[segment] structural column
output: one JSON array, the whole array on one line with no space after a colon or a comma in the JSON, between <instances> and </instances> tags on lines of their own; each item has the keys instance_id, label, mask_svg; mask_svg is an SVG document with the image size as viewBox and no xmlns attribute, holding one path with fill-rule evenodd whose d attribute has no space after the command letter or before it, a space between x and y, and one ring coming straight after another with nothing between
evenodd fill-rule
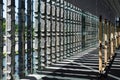
<instances>
[{"instance_id":1,"label":"structural column","mask_svg":"<svg viewBox=\"0 0 120 80\"><path fill-rule=\"evenodd\" d=\"M107 44L108 42L107 29L107 20L105 18L104 30L104 48L105 46L104 53L104 61L106 66L108 59L107 55L108 57L108 54L107 49L108 51L107 47L108 48Z\"/></svg>"},{"instance_id":2,"label":"structural column","mask_svg":"<svg viewBox=\"0 0 120 80\"><path fill-rule=\"evenodd\" d=\"M99 72L102 72L103 67L102 66L102 32L103 34L102 29L102 16L100 16L99 23L99 36L98 34L99 38Z\"/></svg>"},{"instance_id":3,"label":"structural column","mask_svg":"<svg viewBox=\"0 0 120 80\"><path fill-rule=\"evenodd\" d=\"M118 47L120 47L120 19L119 17L119 21L118 32Z\"/></svg>"},{"instance_id":4,"label":"structural column","mask_svg":"<svg viewBox=\"0 0 120 80\"><path fill-rule=\"evenodd\" d=\"M118 41L117 43L118 35L117 30L117 26L116 24L115 31L115 47L118 48Z\"/></svg>"},{"instance_id":5,"label":"structural column","mask_svg":"<svg viewBox=\"0 0 120 80\"><path fill-rule=\"evenodd\" d=\"M117 45L119 49L119 25L117 28L117 36L118 34L117 39Z\"/></svg>"},{"instance_id":6,"label":"structural column","mask_svg":"<svg viewBox=\"0 0 120 80\"><path fill-rule=\"evenodd\" d=\"M32 7L31 6L32 2L31 4L32 1L31 0L27 0L27 70L28 74L31 73L32 73L32 56L33 58L32 53L32 17L31 19L32 12L31 14L32 10L31 12Z\"/></svg>"},{"instance_id":7,"label":"structural column","mask_svg":"<svg viewBox=\"0 0 120 80\"><path fill-rule=\"evenodd\" d=\"M111 45L111 52L110 56L112 59L113 53L114 55L113 48L113 44L114 46L113 41L113 25L111 23L110 27L111 31L110 29L111 37L110 36Z\"/></svg>"},{"instance_id":8,"label":"structural column","mask_svg":"<svg viewBox=\"0 0 120 80\"><path fill-rule=\"evenodd\" d=\"M115 53L115 48L116 50L115 46L116 48L115 43L115 39L116 41L115 34L115 26L114 25L112 26L113 30L113 56Z\"/></svg>"},{"instance_id":9,"label":"structural column","mask_svg":"<svg viewBox=\"0 0 120 80\"><path fill-rule=\"evenodd\" d=\"M18 13L18 29L19 27L18 33L19 33L18 37L18 41L19 45L18 43L19 47L18 51L19 53L19 74L20 78L26 77L25 76L25 1L23 0L19 0L18 5L19 5L18 10L19 10Z\"/></svg>"},{"instance_id":10,"label":"structural column","mask_svg":"<svg viewBox=\"0 0 120 80\"><path fill-rule=\"evenodd\" d=\"M111 31L110 26L110 20L108 23L108 59L110 59L111 49L111 37L110 39L111 35L110 31L111 33L110 29Z\"/></svg>"}]
</instances>

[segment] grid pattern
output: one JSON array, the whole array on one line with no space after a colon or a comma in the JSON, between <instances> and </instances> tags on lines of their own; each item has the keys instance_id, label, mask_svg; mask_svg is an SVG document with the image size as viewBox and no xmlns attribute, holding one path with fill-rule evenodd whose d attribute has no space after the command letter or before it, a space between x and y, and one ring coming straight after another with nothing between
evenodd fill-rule
<instances>
[{"instance_id":1,"label":"grid pattern","mask_svg":"<svg viewBox=\"0 0 120 80\"><path fill-rule=\"evenodd\" d=\"M69 57L76 54L85 49L87 49L93 46L97 43L97 27L98 21L97 17L87 12L83 12L82 10L75 6L65 1L61 0L41 0L40 2L36 1L35 16L36 16L35 21L35 49L36 55L40 55L36 57L36 61L37 59L39 60L37 64L35 65L39 65L39 70L41 67L41 69L51 64ZM36 68L38 68L37 66ZM38 46L39 45L41 46ZM83 46L85 47L82 47Z\"/></svg>"},{"instance_id":2,"label":"grid pattern","mask_svg":"<svg viewBox=\"0 0 120 80\"><path fill-rule=\"evenodd\" d=\"M91 14L80 9L74 5L65 1L66 0L19 0L18 2L18 10L15 5L16 0L7 0L7 15L5 19L6 19L6 28L5 30L6 34L4 34L6 37L5 43L6 49L6 54L5 56L7 63L5 67L7 73L3 74L7 76L7 80L13 79L15 74L19 75L19 78L23 78L28 74L33 73L37 73L37 71L42 71L45 67L50 66L50 65L79 53L84 50L94 46L97 44L98 39L97 35L98 35L97 27L98 29L98 18L95 16ZM0 38L0 53L4 53L3 52L3 34L2 30L3 18L3 3L1 0L0 5ZM3 61L0 61L0 73L2 73L2 71ZM17 13L15 9L17 9L18 11L18 20L15 20L16 14ZM17 62L16 59L16 53L18 50L18 57ZM18 32L16 32L16 24L18 27ZM3 55L1 54L0 59L3 60ZM0 78L2 78L2 74L0 74ZM16 38L15 35L19 35ZM15 46L18 44L18 47ZM15 66L18 64L18 67ZM17 63L15 63L16 60Z\"/></svg>"}]
</instances>

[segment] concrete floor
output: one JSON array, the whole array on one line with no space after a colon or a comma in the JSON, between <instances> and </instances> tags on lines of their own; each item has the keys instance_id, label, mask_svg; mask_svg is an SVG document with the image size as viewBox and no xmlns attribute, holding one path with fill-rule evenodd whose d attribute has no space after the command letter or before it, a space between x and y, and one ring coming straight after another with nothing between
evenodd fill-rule
<instances>
[{"instance_id":1,"label":"concrete floor","mask_svg":"<svg viewBox=\"0 0 120 80\"><path fill-rule=\"evenodd\" d=\"M93 48L88 51L80 53L74 56L69 59L65 59L65 60L61 62L57 62L56 64L53 64L49 67L45 67L47 68L41 71L38 71L38 74L33 74L26 77L26 79L23 79L21 80L27 80L27 79L30 80L101 80L100 77L100 75L98 69L98 49L94 48ZM108 71L107 75L106 76L105 75L103 80L120 80L120 74L119 76L120 72L120 50L118 50L117 49L116 54L114 61L112 65Z\"/></svg>"}]
</instances>

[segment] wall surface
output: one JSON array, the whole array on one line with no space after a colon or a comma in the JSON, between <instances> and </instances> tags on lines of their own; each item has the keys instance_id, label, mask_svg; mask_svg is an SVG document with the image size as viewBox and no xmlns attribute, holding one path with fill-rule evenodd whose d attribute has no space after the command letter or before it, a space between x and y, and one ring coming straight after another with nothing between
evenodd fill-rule
<instances>
[{"instance_id":1,"label":"wall surface","mask_svg":"<svg viewBox=\"0 0 120 80\"><path fill-rule=\"evenodd\" d=\"M87 11L93 14L98 16L98 18L101 14L103 17L104 18L105 18L109 20L114 21L115 17L115 16L114 12L110 9L110 7L105 4L103 0L65 0L77 6L81 9L85 11Z\"/></svg>"}]
</instances>

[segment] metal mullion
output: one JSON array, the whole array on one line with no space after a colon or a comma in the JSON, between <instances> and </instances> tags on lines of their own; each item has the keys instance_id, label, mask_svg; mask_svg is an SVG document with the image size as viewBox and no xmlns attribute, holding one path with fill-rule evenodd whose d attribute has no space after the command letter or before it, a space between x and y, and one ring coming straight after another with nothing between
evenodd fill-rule
<instances>
[{"instance_id":1,"label":"metal mullion","mask_svg":"<svg viewBox=\"0 0 120 80\"><path fill-rule=\"evenodd\" d=\"M1 0L0 3L0 13L1 11L0 16L0 61L1 59L0 64L0 80L2 80L3 76L3 0Z\"/></svg>"},{"instance_id":2,"label":"metal mullion","mask_svg":"<svg viewBox=\"0 0 120 80\"><path fill-rule=\"evenodd\" d=\"M72 31L71 29L72 34L71 32L72 37L72 41L71 39L72 45L72 56L73 54L73 43L74 39L73 41L74 37L74 33L73 26L74 26L73 21L74 21L73 18L74 20L73 15L74 13L73 8L73 4L71 8L72 9L71 14L71 25L72 23L71 27Z\"/></svg>"},{"instance_id":3,"label":"metal mullion","mask_svg":"<svg viewBox=\"0 0 120 80\"><path fill-rule=\"evenodd\" d=\"M79 54L81 50L81 14L79 14ZM80 13L80 8L79 11Z\"/></svg>"},{"instance_id":4,"label":"metal mullion","mask_svg":"<svg viewBox=\"0 0 120 80\"><path fill-rule=\"evenodd\" d=\"M66 7L66 1L64 1L64 58L67 58L66 53L67 55L66 51L67 47L66 49L66 38L67 40L66 35L66 16L67 12Z\"/></svg>"},{"instance_id":5,"label":"metal mullion","mask_svg":"<svg viewBox=\"0 0 120 80\"><path fill-rule=\"evenodd\" d=\"M88 47L89 49L92 41L91 38L92 34L91 30L90 30L92 27L91 23L92 25L91 18L91 14L89 14L89 24L90 24L88 28L88 30L90 33L88 43L89 43ZM90 28L90 29L89 29L89 28Z\"/></svg>"},{"instance_id":6,"label":"metal mullion","mask_svg":"<svg viewBox=\"0 0 120 80\"><path fill-rule=\"evenodd\" d=\"M80 14L80 45L81 47L80 47L80 53L82 51L82 15ZM81 12L80 12L81 13Z\"/></svg>"},{"instance_id":7,"label":"metal mullion","mask_svg":"<svg viewBox=\"0 0 120 80\"><path fill-rule=\"evenodd\" d=\"M48 60L47 64L50 65L51 63L51 58L50 60L51 55L50 50L50 40L51 42L50 37L50 0L47 0L47 5L46 3L47 7L46 5L47 9L46 11L47 13L46 12L47 18L47 23L46 21L47 25L47 31L46 36L47 46L46 44L47 48L47 57L48 55L47 62Z\"/></svg>"},{"instance_id":8,"label":"metal mullion","mask_svg":"<svg viewBox=\"0 0 120 80\"><path fill-rule=\"evenodd\" d=\"M87 38L86 36L87 40L86 45L86 50L88 48L89 44L89 37L90 33L88 33L89 31L88 27L89 29L90 26L88 17L89 19L89 16L87 15L87 19L86 24L87 28L86 33L87 31ZM88 24L88 25L87 26L87 24Z\"/></svg>"},{"instance_id":9,"label":"metal mullion","mask_svg":"<svg viewBox=\"0 0 120 80\"><path fill-rule=\"evenodd\" d=\"M7 80L11 80L12 79L13 80L14 79L15 67L15 0L7 0L7 9L6 13L7 11L6 15L7 13L6 22L7 22L6 25L6 37L7 35L6 44L6 49L7 57L6 55L7 59Z\"/></svg>"},{"instance_id":10,"label":"metal mullion","mask_svg":"<svg viewBox=\"0 0 120 80\"><path fill-rule=\"evenodd\" d=\"M27 70L28 74L31 73L32 73L32 43L31 45L32 41L32 21L31 16L32 12L31 14L32 9L31 11L31 5L32 1L31 0L27 0Z\"/></svg>"},{"instance_id":11,"label":"metal mullion","mask_svg":"<svg viewBox=\"0 0 120 80\"><path fill-rule=\"evenodd\" d=\"M74 11L74 55L76 52L76 20L75 22L76 18L76 12L75 13ZM75 9L75 5L74 8L75 11L77 11Z\"/></svg>"},{"instance_id":12,"label":"metal mullion","mask_svg":"<svg viewBox=\"0 0 120 80\"><path fill-rule=\"evenodd\" d=\"M35 65L34 72L35 74L37 70L41 70L41 56L40 52L41 50L40 45L41 41L40 43L41 38L41 34L39 33L41 33L41 29L39 28L41 28L40 23L41 25L40 18L41 18L40 11L40 6L41 2L40 4L41 1L39 0L35 0L35 21L34 26L35 24L34 28L34 32L35 42L35 57L36 59L35 60L39 62L36 64Z\"/></svg>"},{"instance_id":13,"label":"metal mullion","mask_svg":"<svg viewBox=\"0 0 120 80\"><path fill-rule=\"evenodd\" d=\"M47 0L44 0L45 6L45 10L44 17L45 23L44 28L45 30L44 35L45 33L44 42L44 49L45 47L44 52L44 60L45 58L44 64L45 66L44 67L48 66L48 60L47 47Z\"/></svg>"},{"instance_id":14,"label":"metal mullion","mask_svg":"<svg viewBox=\"0 0 120 80\"><path fill-rule=\"evenodd\" d=\"M69 45L68 36L68 2L66 2L66 9L67 7L66 12L66 57L68 57L69 53L68 47L69 47L68 43Z\"/></svg>"},{"instance_id":15,"label":"metal mullion","mask_svg":"<svg viewBox=\"0 0 120 80\"><path fill-rule=\"evenodd\" d=\"M96 27L95 28L96 28L96 31L95 31L96 32L96 44L98 43L98 37L97 36L98 35L98 30L97 27L98 27L98 20L96 16L96 22L95 25ZM97 46L97 45L96 45Z\"/></svg>"},{"instance_id":16,"label":"metal mullion","mask_svg":"<svg viewBox=\"0 0 120 80\"><path fill-rule=\"evenodd\" d=\"M78 13L77 14L77 22L76 20L77 31L76 30L77 34L77 54L78 52L78 29L79 31L78 26ZM78 7L77 10L78 11Z\"/></svg>"},{"instance_id":17,"label":"metal mullion","mask_svg":"<svg viewBox=\"0 0 120 80\"><path fill-rule=\"evenodd\" d=\"M88 48L90 48L91 42L91 38L92 34L90 29L89 31L89 27L91 30L91 14L89 14L89 24L90 24L88 28L88 32L90 32L88 43L89 43Z\"/></svg>"},{"instance_id":18,"label":"metal mullion","mask_svg":"<svg viewBox=\"0 0 120 80\"><path fill-rule=\"evenodd\" d=\"M70 48L70 37L71 39L70 34L70 12L71 14L70 9L68 9L68 57L72 56L71 55ZM68 3L68 8L70 8L70 3Z\"/></svg>"},{"instance_id":19,"label":"metal mullion","mask_svg":"<svg viewBox=\"0 0 120 80\"><path fill-rule=\"evenodd\" d=\"M62 25L61 18L62 20L61 15L62 17L61 12L61 0L59 0L59 10L60 8L59 13L59 30L60 36L59 34L60 40L59 39L60 48L59 46L60 58L60 62L62 59L62 51L61 53L62 43L61 45L62 40L61 31L62 33L61 28L62 27L61 23Z\"/></svg>"},{"instance_id":20,"label":"metal mullion","mask_svg":"<svg viewBox=\"0 0 120 80\"><path fill-rule=\"evenodd\" d=\"M60 17L61 27L60 31L61 39L61 51L60 49L61 55L61 59L62 61L64 57L64 53L63 48L64 50L63 44L64 46L63 39L64 41L63 37L64 39L63 33L64 35L63 28L64 28L63 25L63 11L64 13L63 9L64 5L63 7L63 0L61 0L60 3L60 9L61 9L60 13Z\"/></svg>"},{"instance_id":21,"label":"metal mullion","mask_svg":"<svg viewBox=\"0 0 120 80\"><path fill-rule=\"evenodd\" d=\"M44 38L44 31L45 27L44 29L45 22L44 18L45 10L44 12L45 8L45 2L44 4L43 0L41 0L40 3L41 5L40 6L41 10L40 8L41 12L41 19L40 17L41 21L39 22L41 22L40 26L41 25L40 31L41 29L40 33L41 31L40 36L40 40L41 38L40 43L41 50L40 48L41 51L40 52L41 60L40 58L41 65L41 69L45 68L44 67L44 61L45 59L44 48L43 49L45 41Z\"/></svg>"},{"instance_id":22,"label":"metal mullion","mask_svg":"<svg viewBox=\"0 0 120 80\"><path fill-rule=\"evenodd\" d=\"M92 33L91 39L92 41L91 46L95 45L93 44L94 42L94 38L95 40L94 36L93 32L94 34L94 21L93 23L94 19L92 18L91 17L92 25L92 30L91 35Z\"/></svg>"},{"instance_id":23,"label":"metal mullion","mask_svg":"<svg viewBox=\"0 0 120 80\"><path fill-rule=\"evenodd\" d=\"M74 51L75 49L75 12L73 12L73 54L76 52ZM73 8L74 10L74 5Z\"/></svg>"},{"instance_id":24,"label":"metal mullion","mask_svg":"<svg viewBox=\"0 0 120 80\"><path fill-rule=\"evenodd\" d=\"M41 22L40 20L41 24L41 69L45 68L47 60L46 56L47 58L46 51L46 43L45 36L46 38L45 32L46 27L45 29L46 25L46 23L45 25L46 21L45 19L47 18L45 17L46 15L45 11L46 13L46 1L45 0L41 0Z\"/></svg>"},{"instance_id":25,"label":"metal mullion","mask_svg":"<svg viewBox=\"0 0 120 80\"><path fill-rule=\"evenodd\" d=\"M55 9L55 62L57 62L57 57L58 59L57 54L58 56L57 51L57 4L56 6L57 0L55 0L55 5L54 3Z\"/></svg>"},{"instance_id":26,"label":"metal mullion","mask_svg":"<svg viewBox=\"0 0 120 80\"><path fill-rule=\"evenodd\" d=\"M76 44L77 48L76 49L77 51L76 52L78 53L78 13L76 13L76 17L77 15L76 20L76 33L77 31L76 40ZM77 8L76 9L77 11Z\"/></svg>"},{"instance_id":27,"label":"metal mullion","mask_svg":"<svg viewBox=\"0 0 120 80\"><path fill-rule=\"evenodd\" d=\"M96 23L96 34L97 32L96 37L96 45L98 42L98 35L97 37L98 33L98 27L97 29L98 25L98 20Z\"/></svg>"},{"instance_id":28,"label":"metal mullion","mask_svg":"<svg viewBox=\"0 0 120 80\"><path fill-rule=\"evenodd\" d=\"M86 44L85 37L85 32L86 34L85 29L85 25L86 27L85 23L86 17L85 19L84 11L81 12L83 13L82 16L81 20L82 22L82 30L81 28L82 32L82 50L86 49L85 48L85 44L86 46L85 42Z\"/></svg>"},{"instance_id":29,"label":"metal mullion","mask_svg":"<svg viewBox=\"0 0 120 80\"><path fill-rule=\"evenodd\" d=\"M52 10L52 0L50 0L50 40L51 38L50 45L50 54L51 54L50 58L51 64L53 62L53 58L52 47L52 42L53 38L52 33L52 24L53 26L52 21L53 21L52 18L53 17L52 12L53 8Z\"/></svg>"},{"instance_id":30,"label":"metal mullion","mask_svg":"<svg viewBox=\"0 0 120 80\"><path fill-rule=\"evenodd\" d=\"M79 54L80 52L80 45L81 47L80 42L81 44L80 40L80 38L81 40L80 35L81 37L80 32L81 34L80 27L81 29L80 24L80 14L77 15L79 16L78 23L78 27L79 39L78 38L79 44ZM80 8L78 11L80 12Z\"/></svg>"},{"instance_id":31,"label":"metal mullion","mask_svg":"<svg viewBox=\"0 0 120 80\"><path fill-rule=\"evenodd\" d=\"M71 3L71 53L73 56L73 13L72 8L73 10L73 5Z\"/></svg>"},{"instance_id":32,"label":"metal mullion","mask_svg":"<svg viewBox=\"0 0 120 80\"><path fill-rule=\"evenodd\" d=\"M77 17L78 14L77 11L77 6L76 9L76 55L77 53L78 44L77 46L78 41L77 43L78 38L77 33L78 31L77 26L78 28L77 24L78 15Z\"/></svg>"},{"instance_id":33,"label":"metal mullion","mask_svg":"<svg viewBox=\"0 0 120 80\"><path fill-rule=\"evenodd\" d=\"M90 27L91 29L91 20L90 16L92 15L89 15L89 24L90 24L88 28L88 33L90 32L88 43L89 43L88 48L90 47L91 43L91 39L92 33L91 35L91 30L89 30Z\"/></svg>"},{"instance_id":34,"label":"metal mullion","mask_svg":"<svg viewBox=\"0 0 120 80\"><path fill-rule=\"evenodd\" d=\"M57 35L56 33L57 37L56 39L57 41L57 45L56 49L57 47L57 53L56 51L57 56L57 60L60 60L60 41L59 43L60 39L60 21L59 23L60 19L60 14L59 16L60 12L60 6L59 8L60 3L60 0L56 0L56 4L57 12L57 25L56 29L57 33L56 31Z\"/></svg>"},{"instance_id":35,"label":"metal mullion","mask_svg":"<svg viewBox=\"0 0 120 80\"><path fill-rule=\"evenodd\" d=\"M69 12L69 50L70 54L69 52L70 56L72 56L72 51L71 47L72 49L71 44L72 46L71 42L72 38L71 37L71 3L69 3L69 9L70 7Z\"/></svg>"},{"instance_id":36,"label":"metal mullion","mask_svg":"<svg viewBox=\"0 0 120 80\"><path fill-rule=\"evenodd\" d=\"M97 41L96 36L97 35L96 31L97 33L96 24L97 21L95 17L94 18L94 22L95 20L94 25L94 29L95 27L94 34L95 32L94 36L95 42L94 41L95 45L96 47L96 39Z\"/></svg>"},{"instance_id":37,"label":"metal mullion","mask_svg":"<svg viewBox=\"0 0 120 80\"><path fill-rule=\"evenodd\" d=\"M87 41L86 37L89 35L86 35L87 33L87 24L86 20L87 20L86 16L84 16L85 18L85 24L84 22L85 26L85 31L84 29L85 34L84 34L85 36L85 44L84 49L85 51L87 45ZM85 14L85 13L84 12L84 14Z\"/></svg>"},{"instance_id":38,"label":"metal mullion","mask_svg":"<svg viewBox=\"0 0 120 80\"><path fill-rule=\"evenodd\" d=\"M69 30L70 40L69 45L70 43L69 47L70 46L69 50L70 48L70 56L72 56L72 33L71 35L72 26L71 17L72 19L71 13L72 15L71 6L72 4L70 2L69 7L70 7L69 12L70 10L69 19L69 25L70 23Z\"/></svg>"},{"instance_id":39,"label":"metal mullion","mask_svg":"<svg viewBox=\"0 0 120 80\"><path fill-rule=\"evenodd\" d=\"M69 58L70 56L70 9L68 9L68 13L67 16L68 14L67 25L67 30L68 30L67 35L68 39L67 37L67 43L68 41L67 45L68 53L67 52ZM67 6L67 8L71 7L68 5L71 3L68 3Z\"/></svg>"},{"instance_id":40,"label":"metal mullion","mask_svg":"<svg viewBox=\"0 0 120 80\"><path fill-rule=\"evenodd\" d=\"M93 22L94 20L91 15L91 37L90 41L91 39L90 47L93 47L94 43L93 45L94 41L94 33L93 35L94 31L94 23Z\"/></svg>"},{"instance_id":41,"label":"metal mullion","mask_svg":"<svg viewBox=\"0 0 120 80\"><path fill-rule=\"evenodd\" d=\"M71 25L71 13L72 15L71 6L73 4L69 3L69 9L70 7L69 12L69 53L70 51L69 55L72 56L72 43L71 45L72 41L71 30L72 25L71 27L72 23Z\"/></svg>"},{"instance_id":42,"label":"metal mullion","mask_svg":"<svg viewBox=\"0 0 120 80\"><path fill-rule=\"evenodd\" d=\"M90 43L89 48L91 46L93 42L92 43L92 38L91 38L93 34L92 34L93 30L91 28L90 31L91 34L90 37ZM90 27L93 28L92 25L92 17L91 19L92 15L90 15ZM92 30L92 31L91 31L91 30Z\"/></svg>"},{"instance_id":43,"label":"metal mullion","mask_svg":"<svg viewBox=\"0 0 120 80\"><path fill-rule=\"evenodd\" d=\"M52 61L55 62L55 57L56 59L55 55L56 57L55 50L55 45L54 47L55 43L55 5L54 0L50 1L52 2L52 28L51 26L52 30L52 34L51 32L52 38L52 51L51 51L53 55L52 56ZM53 44L54 44L54 45L53 46Z\"/></svg>"},{"instance_id":44,"label":"metal mullion","mask_svg":"<svg viewBox=\"0 0 120 80\"><path fill-rule=\"evenodd\" d=\"M75 22L76 18L76 12L75 13L74 11L74 55L76 52L76 20ZM75 5L74 8L75 11L77 11L75 9Z\"/></svg>"},{"instance_id":45,"label":"metal mullion","mask_svg":"<svg viewBox=\"0 0 120 80\"><path fill-rule=\"evenodd\" d=\"M81 14L79 14L79 54L81 50Z\"/></svg>"},{"instance_id":46,"label":"metal mullion","mask_svg":"<svg viewBox=\"0 0 120 80\"><path fill-rule=\"evenodd\" d=\"M19 74L20 78L26 77L25 76L25 1L23 0L19 0L19 4L18 2L19 6L18 10L19 8L18 16L18 25L19 31L18 29L19 33L18 31L19 34L18 39L19 44L18 45L19 50L18 48L19 56Z\"/></svg>"},{"instance_id":47,"label":"metal mullion","mask_svg":"<svg viewBox=\"0 0 120 80\"><path fill-rule=\"evenodd\" d=\"M64 1L64 56L65 54L64 58L67 58L67 28L66 30L67 26L66 28L67 24L67 14L66 16L67 12L67 3L68 2Z\"/></svg>"},{"instance_id":48,"label":"metal mullion","mask_svg":"<svg viewBox=\"0 0 120 80\"><path fill-rule=\"evenodd\" d=\"M75 13L75 24L74 22L75 26L74 24L75 28L75 55L76 53L76 12ZM76 11L76 6L74 7L75 11Z\"/></svg>"},{"instance_id":49,"label":"metal mullion","mask_svg":"<svg viewBox=\"0 0 120 80\"><path fill-rule=\"evenodd\" d=\"M98 31L97 27L98 25L97 16L95 19L96 23L95 21L95 31L96 35L95 40L96 38L96 43L97 45L98 39L97 34L98 36Z\"/></svg>"},{"instance_id":50,"label":"metal mullion","mask_svg":"<svg viewBox=\"0 0 120 80\"><path fill-rule=\"evenodd\" d=\"M76 54L77 46L77 26L76 22L77 20L77 13L75 12L75 54ZM76 11L76 7L75 6L75 10Z\"/></svg>"},{"instance_id":51,"label":"metal mullion","mask_svg":"<svg viewBox=\"0 0 120 80\"><path fill-rule=\"evenodd\" d=\"M88 21L87 19L86 24L89 24L85 26L87 26L87 31L86 29L87 34L87 38L86 36L87 40L86 49L88 48L89 44L89 37L90 35L88 27L90 27L89 20L89 16L87 16Z\"/></svg>"},{"instance_id":52,"label":"metal mullion","mask_svg":"<svg viewBox=\"0 0 120 80\"><path fill-rule=\"evenodd\" d=\"M72 4L70 2L69 8L70 6L69 12L70 10L69 19L69 25L70 23L69 28L70 41L70 46L69 44L70 48L70 56L72 56L72 21L71 23L72 19L71 21L72 15L71 17L72 13L72 7L71 6Z\"/></svg>"},{"instance_id":53,"label":"metal mullion","mask_svg":"<svg viewBox=\"0 0 120 80\"><path fill-rule=\"evenodd\" d=\"M96 27L95 24L96 20L95 22L95 18L92 19L94 20L93 23L94 32L93 35L94 40L93 44L94 42L96 46L95 40L96 42L95 35L96 34L95 31L96 30L95 27Z\"/></svg>"},{"instance_id":54,"label":"metal mullion","mask_svg":"<svg viewBox=\"0 0 120 80\"><path fill-rule=\"evenodd\" d=\"M88 29L91 28L90 17L89 13L88 15L88 19L87 23L90 25L88 26L87 27L88 38L87 41L87 49L88 49L91 42L90 38L91 34L91 31Z\"/></svg>"},{"instance_id":55,"label":"metal mullion","mask_svg":"<svg viewBox=\"0 0 120 80\"><path fill-rule=\"evenodd\" d=\"M38 53L38 68L40 70L42 69L42 62L41 62L41 58L43 57L41 55L42 54L41 51L42 49L41 49L41 44L42 44L41 39L42 39L42 29L41 28L43 27L41 25L42 23L41 20L43 19L41 17L42 16L42 13L41 13L41 0L39 0L40 2L38 2L38 8L40 4L40 8L39 9L40 9L40 13L39 14L40 15L40 18L39 19L40 19L40 22L39 22L40 23L38 27L38 29L39 29L38 32L39 34L38 34L39 40L38 40L38 51L39 53ZM39 52L40 49L40 52ZM39 16L38 17L39 17Z\"/></svg>"},{"instance_id":56,"label":"metal mullion","mask_svg":"<svg viewBox=\"0 0 120 80\"><path fill-rule=\"evenodd\" d=\"M92 42L91 45L93 46L95 44L93 44L95 41L94 33L95 29L94 23L94 19L92 17L92 30L93 28L92 35L92 39L91 37Z\"/></svg>"},{"instance_id":57,"label":"metal mullion","mask_svg":"<svg viewBox=\"0 0 120 80\"><path fill-rule=\"evenodd\" d=\"M73 45L74 47L74 29L73 31L74 26L73 28L74 24L73 25L74 21L73 18L74 20L74 15L73 17L74 13L72 10L72 14L71 12L72 16L72 19L71 17L72 23L72 55L75 55L73 53L74 49ZM73 6L72 4L72 8L73 10Z\"/></svg>"},{"instance_id":58,"label":"metal mullion","mask_svg":"<svg viewBox=\"0 0 120 80\"><path fill-rule=\"evenodd\" d=\"M79 24L80 20L79 22L80 18L80 14L78 13L78 22L77 20L78 28L78 54L80 51L80 22ZM79 12L79 8L78 7L78 12Z\"/></svg>"},{"instance_id":59,"label":"metal mullion","mask_svg":"<svg viewBox=\"0 0 120 80\"><path fill-rule=\"evenodd\" d=\"M65 1L63 0L63 59L66 58L65 55Z\"/></svg>"}]
</instances>

